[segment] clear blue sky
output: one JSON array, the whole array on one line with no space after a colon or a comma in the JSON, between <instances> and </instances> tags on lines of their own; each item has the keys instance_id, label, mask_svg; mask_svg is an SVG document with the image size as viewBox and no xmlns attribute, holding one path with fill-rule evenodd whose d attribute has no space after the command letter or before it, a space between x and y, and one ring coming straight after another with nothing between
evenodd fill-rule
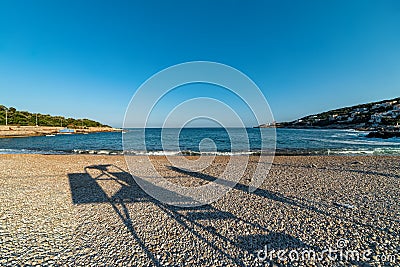
<instances>
[{"instance_id":1,"label":"clear blue sky","mask_svg":"<svg viewBox=\"0 0 400 267\"><path fill-rule=\"evenodd\" d=\"M292 120L305 115L348 105L396 97L400 96L400 1L214 1L61 1L25 1L0 1L0 104L34 112L77 117L86 117L116 126L121 126L127 104L135 91L145 80L155 73L171 65L194 60L210 60L230 65L245 73L256 82L268 100L277 121Z\"/></svg>"}]
</instances>

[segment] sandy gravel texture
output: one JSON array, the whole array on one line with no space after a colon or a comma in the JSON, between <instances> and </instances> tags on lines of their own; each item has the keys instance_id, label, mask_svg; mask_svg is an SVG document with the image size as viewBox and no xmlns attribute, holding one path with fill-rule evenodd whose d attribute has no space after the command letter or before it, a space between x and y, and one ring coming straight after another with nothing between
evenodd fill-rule
<instances>
[{"instance_id":1,"label":"sandy gravel texture","mask_svg":"<svg viewBox=\"0 0 400 267\"><path fill-rule=\"evenodd\" d=\"M246 175L233 190L215 203L198 208L179 208L165 205L151 198L139 188L129 173L123 156L77 155L0 155L0 266L350 266L400 266L400 157L310 157L306 156L276 157L271 170L260 189L252 193L247 192L247 184L257 161L256 157L250 160ZM163 157L151 157L156 169L171 181L186 185L199 185L209 182L219 175L226 164L228 157L217 157L212 166L200 173L190 173L171 168L169 162ZM340 246L342 251L357 251L361 256L357 259L338 255ZM286 252L280 260L275 252L266 258L261 251L266 247L268 252L281 250ZM306 251L315 251L317 259L296 257L296 252L300 255ZM327 249L338 250L336 259L327 257ZM138 165L145 158L137 156Z\"/></svg>"}]
</instances>

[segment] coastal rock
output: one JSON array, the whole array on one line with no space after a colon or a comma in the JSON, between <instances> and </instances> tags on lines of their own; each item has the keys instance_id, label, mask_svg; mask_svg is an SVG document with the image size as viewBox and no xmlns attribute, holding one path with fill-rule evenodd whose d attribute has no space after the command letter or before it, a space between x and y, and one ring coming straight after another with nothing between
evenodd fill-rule
<instances>
[{"instance_id":1,"label":"coastal rock","mask_svg":"<svg viewBox=\"0 0 400 267\"><path fill-rule=\"evenodd\" d=\"M366 135L367 138L379 138L386 139L396 137L400 137L400 131L373 131L375 132L371 132Z\"/></svg>"}]
</instances>

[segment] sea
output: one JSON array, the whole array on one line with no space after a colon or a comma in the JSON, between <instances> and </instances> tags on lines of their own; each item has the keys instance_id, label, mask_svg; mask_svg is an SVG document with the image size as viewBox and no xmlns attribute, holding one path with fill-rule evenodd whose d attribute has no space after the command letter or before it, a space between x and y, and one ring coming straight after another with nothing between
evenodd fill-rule
<instances>
[{"instance_id":1,"label":"sea","mask_svg":"<svg viewBox=\"0 0 400 267\"><path fill-rule=\"evenodd\" d=\"M194 155L205 154L232 155L270 153L275 150L275 155L400 155L400 138L383 139L367 138L367 132L352 130L322 129L292 129L248 128L244 129L236 128L184 128L180 129L166 128L149 128L145 129L126 129L122 132L115 132L84 134L63 134L52 136L44 136L13 138L0 138L0 154L101 154L118 155L122 154L139 155Z\"/></svg>"}]
</instances>

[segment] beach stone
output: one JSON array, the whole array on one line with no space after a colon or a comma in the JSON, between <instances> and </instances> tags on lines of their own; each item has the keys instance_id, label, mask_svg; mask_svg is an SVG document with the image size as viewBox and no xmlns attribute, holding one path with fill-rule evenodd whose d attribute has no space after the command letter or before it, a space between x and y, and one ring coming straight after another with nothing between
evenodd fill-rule
<instances>
[{"instance_id":1,"label":"beach stone","mask_svg":"<svg viewBox=\"0 0 400 267\"><path fill-rule=\"evenodd\" d=\"M372 249L375 255L396 254L400 245L395 231L400 228L396 212L399 208L400 182L392 177L378 174L391 174L390 169L400 169L400 162L386 157L333 157L277 157L269 175L260 188L253 193L249 193L245 184L240 184L219 200L206 206L193 208L179 208L158 203L139 188L126 170L124 157L86 154L70 156L10 155L0 155L0 197L2 212L0 218L0 232L0 253L8 258L1 265L16 265L29 262L44 266L154 266L154 259L164 266L266 266L266 262L257 262L256 251L267 245L273 248L287 250L314 247L318 249L335 246L341 236L350 242L348 246L359 250ZM155 157L155 167L169 179L184 179L187 186L198 185L194 179L171 170L165 158ZM305 262L275 261L269 265L282 266L330 266L339 262ZM209 175L217 175L229 158L217 157L215 166L203 171ZM349 171L354 169L347 163L360 160L368 173ZM88 166L109 165L106 170L107 174L97 179L101 172ZM336 207L335 202L344 204L355 203L358 209ZM317 167L309 169L313 164L328 167L322 170ZM343 266L353 266L353 262L343 261ZM377 258L376 264L386 265ZM254 167L250 162L249 170ZM115 203L110 199L119 199Z\"/></svg>"}]
</instances>

